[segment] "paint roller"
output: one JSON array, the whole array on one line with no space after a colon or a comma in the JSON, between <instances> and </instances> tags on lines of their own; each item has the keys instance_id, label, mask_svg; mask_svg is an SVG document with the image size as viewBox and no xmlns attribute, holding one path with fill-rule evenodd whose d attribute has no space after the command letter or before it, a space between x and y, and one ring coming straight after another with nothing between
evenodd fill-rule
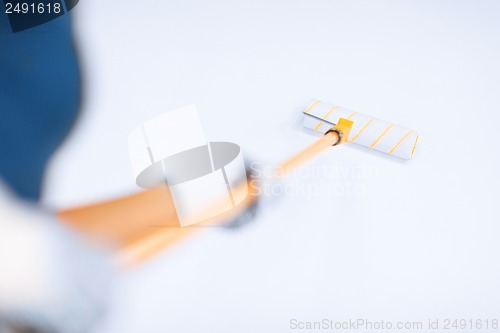
<instances>
[{"instance_id":1,"label":"paint roller","mask_svg":"<svg viewBox=\"0 0 500 333\"><path fill-rule=\"evenodd\" d=\"M85 233L106 239L119 245L118 260L126 266L141 262L200 228L176 227L170 222L178 218L171 192L166 185L125 197L87 206L61 211L58 215L70 224ZM313 158L319 153L342 143L353 143L403 159L409 159L413 157L418 139L417 131L315 99L303 112L304 117L303 121L304 127L323 135L315 142L277 166L275 175L269 179L260 179L260 181L283 182L288 171ZM247 169L247 181L231 184L234 191L241 191L248 194L245 199L228 211L218 215L213 212L223 211L222 206L227 207L227 198L217 202L201 214L216 216L207 223L233 227L242 225L253 219L272 195L258 195L251 183L255 180L255 175ZM143 154L144 166L153 165L152 171L159 171L165 163L156 164L154 146L150 143L138 146ZM222 178L232 177L229 169L222 173ZM208 145L205 139L201 137L196 144ZM158 134L165 133L161 126L153 132ZM165 140L158 148L164 150Z\"/></svg>"},{"instance_id":2,"label":"paint roller","mask_svg":"<svg viewBox=\"0 0 500 333\"><path fill-rule=\"evenodd\" d=\"M344 143L352 143L406 160L413 158L419 137L417 131L374 117L350 110L340 106L322 101L318 99L311 102L303 112L303 126L315 132L322 133L322 137L304 149L278 165L272 177L264 181L271 183L280 182L293 170L302 164L312 159L320 153L334 146ZM247 222L255 216L257 203L250 206L253 214L236 215L227 225L241 225ZM265 200L276 196L273 195L264 195Z\"/></svg>"},{"instance_id":3,"label":"paint roller","mask_svg":"<svg viewBox=\"0 0 500 333\"><path fill-rule=\"evenodd\" d=\"M344 130L348 121L352 122L349 134L344 136L344 142L350 142L394 156L404 159L409 159L413 158L418 140L418 133L414 130L370 116L319 100L315 100L305 109L303 123L304 127L320 133L326 134L341 121L344 125Z\"/></svg>"}]
</instances>

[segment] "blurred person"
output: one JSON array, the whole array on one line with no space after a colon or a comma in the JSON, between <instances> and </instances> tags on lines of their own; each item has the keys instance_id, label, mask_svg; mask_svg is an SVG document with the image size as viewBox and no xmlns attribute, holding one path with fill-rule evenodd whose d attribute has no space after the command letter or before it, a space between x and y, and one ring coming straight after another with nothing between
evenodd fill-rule
<instances>
[{"instance_id":1,"label":"blurred person","mask_svg":"<svg viewBox=\"0 0 500 333\"><path fill-rule=\"evenodd\" d=\"M2 11L0 15L0 254L0 332L18 333L23 332L87 332L104 312L105 297L110 275L110 267L102 253L95 251L49 213L44 212L37 204L40 198L45 168L50 157L68 134L78 115L81 95L80 73L72 35L70 14L66 14L45 24L17 33L11 31L6 13Z\"/></svg>"},{"instance_id":2,"label":"blurred person","mask_svg":"<svg viewBox=\"0 0 500 333\"><path fill-rule=\"evenodd\" d=\"M81 207L71 208L56 212L45 212L38 204L43 183L43 177L48 160L68 134L77 118L81 100L81 78L71 30L71 19L68 14L42 25L17 33L12 33L5 13L0 13L0 254L0 333L41 332L58 332L73 333L88 332L104 312L107 286L113 275L105 258L79 239L73 230L114 248L113 259L123 267L139 263L188 235L197 228L181 228L168 186L160 187ZM217 217L215 222L239 225L248 219L248 208L254 207L256 195L249 195L246 200L230 212Z\"/></svg>"}]
</instances>

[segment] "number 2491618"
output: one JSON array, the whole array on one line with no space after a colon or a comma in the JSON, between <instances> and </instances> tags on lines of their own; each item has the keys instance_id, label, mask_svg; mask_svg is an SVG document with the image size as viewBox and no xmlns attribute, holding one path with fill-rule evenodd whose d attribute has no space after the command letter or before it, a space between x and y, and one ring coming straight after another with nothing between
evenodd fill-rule
<instances>
[{"instance_id":1,"label":"number 2491618","mask_svg":"<svg viewBox=\"0 0 500 333\"><path fill-rule=\"evenodd\" d=\"M5 12L7 14L45 14L43 13L50 14L57 14L61 13L62 9L60 3L15 3L17 4L10 3L6 3Z\"/></svg>"}]
</instances>

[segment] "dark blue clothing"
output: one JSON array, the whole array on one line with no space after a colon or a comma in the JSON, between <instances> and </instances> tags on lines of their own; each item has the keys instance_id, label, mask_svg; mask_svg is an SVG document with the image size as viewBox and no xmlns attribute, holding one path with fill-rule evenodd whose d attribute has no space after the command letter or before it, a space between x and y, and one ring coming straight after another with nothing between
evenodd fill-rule
<instances>
[{"instance_id":1,"label":"dark blue clothing","mask_svg":"<svg viewBox=\"0 0 500 333\"><path fill-rule=\"evenodd\" d=\"M12 33L6 14L0 11L0 178L22 197L37 201L40 196L43 177L47 161L66 136L76 119L80 103L80 76L76 53L73 42L70 14L66 14L52 21L24 31Z\"/></svg>"}]
</instances>

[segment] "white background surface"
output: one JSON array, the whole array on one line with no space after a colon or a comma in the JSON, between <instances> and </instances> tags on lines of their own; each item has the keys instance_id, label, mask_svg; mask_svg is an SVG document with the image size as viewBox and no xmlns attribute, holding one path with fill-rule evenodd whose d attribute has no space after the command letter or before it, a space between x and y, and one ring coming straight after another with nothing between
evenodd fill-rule
<instances>
[{"instance_id":1,"label":"white background surface","mask_svg":"<svg viewBox=\"0 0 500 333\"><path fill-rule=\"evenodd\" d=\"M407 163L347 145L334 149L314 161L310 168L329 166L341 174L291 178L290 182L297 185L359 186L363 193L322 195L301 193L284 197L248 226L237 231L213 229L188 239L135 270L121 275L107 319L95 332L288 332L290 319L307 320L365 318L375 321L420 320L427 322L428 318L498 319L500 312L499 224L498 201L500 73L500 1L112 1L84 0L74 9L86 82L84 113L76 130L52 163L44 200L50 207L64 207L117 196L136 191L127 153L127 134L141 122L168 110L196 102L209 140L226 140L240 144L246 157L270 166L315 140L300 128L298 115L310 98L316 97L419 130L420 138L415 159ZM368 175L355 174L369 169Z\"/></svg>"}]
</instances>

